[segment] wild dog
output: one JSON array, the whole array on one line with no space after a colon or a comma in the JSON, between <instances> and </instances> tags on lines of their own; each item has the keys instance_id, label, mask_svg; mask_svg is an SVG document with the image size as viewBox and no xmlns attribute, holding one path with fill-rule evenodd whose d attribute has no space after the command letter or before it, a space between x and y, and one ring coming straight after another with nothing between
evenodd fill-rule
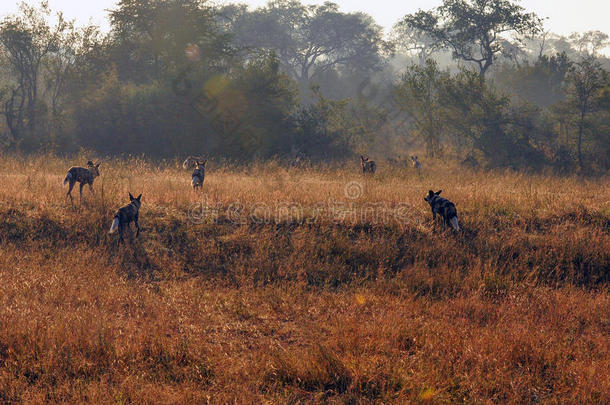
<instances>
[{"instance_id":1,"label":"wild dog","mask_svg":"<svg viewBox=\"0 0 610 405\"><path fill-rule=\"evenodd\" d=\"M100 175L99 169L100 163L95 164L91 161L88 160L87 167L71 167L68 171L66 176L63 182L63 186L69 183L69 189L67 193L73 203L71 192L76 182L80 182L80 199L82 203L82 190L84 185L88 184L92 193L94 193L93 185L94 179Z\"/></svg>"},{"instance_id":2,"label":"wild dog","mask_svg":"<svg viewBox=\"0 0 610 405\"><path fill-rule=\"evenodd\" d=\"M415 168L418 172L418 174L421 174L422 166L420 162L419 161L417 156L412 156L410 157L411 159L413 168Z\"/></svg>"},{"instance_id":3,"label":"wild dog","mask_svg":"<svg viewBox=\"0 0 610 405\"><path fill-rule=\"evenodd\" d=\"M439 196L442 191L442 189L435 193L430 189L428 195L423 199L428 202L431 208L433 216L433 220L436 220L436 214L440 214L443 219L444 228L450 224L452 228L456 231L460 230L458 223L457 211L455 205L450 201L444 198Z\"/></svg>"},{"instance_id":4,"label":"wild dog","mask_svg":"<svg viewBox=\"0 0 610 405\"><path fill-rule=\"evenodd\" d=\"M184 170L190 170L196 168L198 162L202 160L202 157L198 156L190 156L183 162L182 166Z\"/></svg>"},{"instance_id":5,"label":"wild dog","mask_svg":"<svg viewBox=\"0 0 610 405\"><path fill-rule=\"evenodd\" d=\"M294 156L290 162L290 167L295 168L304 168L309 166L309 161L306 154L302 152L299 152L292 156Z\"/></svg>"},{"instance_id":6,"label":"wild dog","mask_svg":"<svg viewBox=\"0 0 610 405\"><path fill-rule=\"evenodd\" d=\"M119 232L119 243L124 242L123 235L125 228L129 228L130 222L134 222L137 230L136 237L139 236L140 229L138 221L139 217L139 210L141 206L141 198L142 194L135 198L129 193L130 202L131 203L120 208L115 215L109 231L110 234L114 233L118 228Z\"/></svg>"},{"instance_id":7,"label":"wild dog","mask_svg":"<svg viewBox=\"0 0 610 405\"><path fill-rule=\"evenodd\" d=\"M469 154L465 159L461 161L461 165L471 168L471 169L475 169L479 167L479 164L476 158L471 154Z\"/></svg>"},{"instance_id":8,"label":"wild dog","mask_svg":"<svg viewBox=\"0 0 610 405\"><path fill-rule=\"evenodd\" d=\"M398 166L402 164L402 160L400 155L394 158L388 158L387 160L389 164L394 166Z\"/></svg>"},{"instance_id":9,"label":"wild dog","mask_svg":"<svg viewBox=\"0 0 610 405\"><path fill-rule=\"evenodd\" d=\"M373 161L369 160L368 155L365 159L365 157L361 155L361 165L363 173L367 173L368 172L372 174L374 174L376 170L376 163Z\"/></svg>"},{"instance_id":10,"label":"wild dog","mask_svg":"<svg viewBox=\"0 0 610 405\"><path fill-rule=\"evenodd\" d=\"M197 161L197 164L195 169L192 174L192 180L191 182L193 189L202 188L205 176L205 166L207 162L207 160L206 160L202 162Z\"/></svg>"}]
</instances>

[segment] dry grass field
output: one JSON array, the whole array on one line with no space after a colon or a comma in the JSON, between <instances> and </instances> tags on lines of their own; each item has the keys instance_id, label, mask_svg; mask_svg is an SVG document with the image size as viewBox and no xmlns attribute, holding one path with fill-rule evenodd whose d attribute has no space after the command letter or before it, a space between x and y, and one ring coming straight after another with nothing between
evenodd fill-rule
<instances>
[{"instance_id":1,"label":"dry grass field","mask_svg":"<svg viewBox=\"0 0 610 405\"><path fill-rule=\"evenodd\" d=\"M610 403L610 178L588 179L508 172L472 171L441 161L425 161L421 177L411 168L390 167L379 161L375 176L362 176L358 166L288 169L272 163L237 168L209 161L202 195L191 190L189 172L179 168L179 162L150 163L139 159L103 161L93 196L85 186L81 205L75 186L73 207L61 183L69 166L86 163L85 155L69 161L46 155L32 158L2 156L0 168L0 402L195 403ZM129 202L128 193L143 194L139 238L127 237L123 246L107 231L117 208ZM457 235L434 224L423 196L433 187L456 204L462 229Z\"/></svg>"}]
</instances>

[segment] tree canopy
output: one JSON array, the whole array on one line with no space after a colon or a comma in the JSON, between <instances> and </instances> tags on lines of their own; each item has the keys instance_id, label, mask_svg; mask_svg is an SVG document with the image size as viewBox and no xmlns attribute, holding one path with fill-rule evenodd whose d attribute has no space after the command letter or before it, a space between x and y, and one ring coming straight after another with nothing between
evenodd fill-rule
<instances>
[{"instance_id":1,"label":"tree canopy","mask_svg":"<svg viewBox=\"0 0 610 405\"><path fill-rule=\"evenodd\" d=\"M521 35L530 35L540 32L542 26L541 19L534 13L526 13L522 7L510 0L444 0L441 6L430 11L420 11L404 17L402 24L421 31L433 38L438 46L451 49L453 54L454 58L473 63L478 66L481 76L485 74L496 58L498 54L507 50L507 45L511 41L502 41L504 35L512 34ZM519 40L518 35L515 40Z\"/></svg>"},{"instance_id":2,"label":"tree canopy","mask_svg":"<svg viewBox=\"0 0 610 405\"><path fill-rule=\"evenodd\" d=\"M317 75L329 69L340 68L350 70L370 72L379 68L382 60L380 55L389 45L382 39L382 30L371 17L362 13L342 13L336 3L326 2L321 5L305 5L295 0L275 0L269 2L266 7L262 7L250 12L245 9L236 10L233 6L227 9L225 15L232 17L231 32L237 45L243 49L254 50L272 50L277 53L283 69L298 81L304 84Z\"/></svg>"}]
</instances>

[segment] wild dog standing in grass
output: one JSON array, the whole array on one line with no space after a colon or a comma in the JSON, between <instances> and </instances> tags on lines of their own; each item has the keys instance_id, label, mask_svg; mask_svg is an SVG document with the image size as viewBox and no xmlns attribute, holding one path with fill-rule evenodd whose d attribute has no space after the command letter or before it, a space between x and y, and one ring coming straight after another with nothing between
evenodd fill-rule
<instances>
[{"instance_id":1,"label":"wild dog standing in grass","mask_svg":"<svg viewBox=\"0 0 610 405\"><path fill-rule=\"evenodd\" d=\"M365 157L361 155L361 165L363 173L367 173L368 172L374 174L376 170L376 163L373 161L369 160L368 155L365 159Z\"/></svg>"},{"instance_id":2,"label":"wild dog standing in grass","mask_svg":"<svg viewBox=\"0 0 610 405\"><path fill-rule=\"evenodd\" d=\"M398 166L402 164L402 160L400 155L394 158L388 158L387 160L389 164L394 166Z\"/></svg>"},{"instance_id":3,"label":"wild dog standing in grass","mask_svg":"<svg viewBox=\"0 0 610 405\"><path fill-rule=\"evenodd\" d=\"M203 184L205 175L205 166L207 162L207 160L206 160L202 162L197 161L197 164L195 169L192 174L192 183L191 181L192 186L195 190L198 188L202 189Z\"/></svg>"},{"instance_id":4,"label":"wild dog standing in grass","mask_svg":"<svg viewBox=\"0 0 610 405\"><path fill-rule=\"evenodd\" d=\"M71 192L76 182L80 182L80 198L82 203L82 189L85 184L89 184L90 189L93 194L94 192L93 185L94 179L100 175L99 169L100 163L95 164L94 165L92 161L88 161L87 167L71 167L68 171L66 176L63 182L64 185L69 183L69 189L67 193L73 203L73 199L71 195Z\"/></svg>"},{"instance_id":5,"label":"wild dog standing in grass","mask_svg":"<svg viewBox=\"0 0 610 405\"><path fill-rule=\"evenodd\" d=\"M115 232L118 227L119 233L119 243L124 242L123 235L125 227L129 228L129 224L133 221L135 224L137 230L136 237L139 236L140 229L138 221L139 215L139 211L141 204L141 198L142 194L135 198L129 192L130 204L124 206L119 209L114 217L109 233L111 234Z\"/></svg>"},{"instance_id":6,"label":"wild dog standing in grass","mask_svg":"<svg viewBox=\"0 0 610 405\"><path fill-rule=\"evenodd\" d=\"M435 193L431 190L429 190L428 196L423 199L428 202L431 208L433 216L433 220L437 219L436 218L436 214L440 214L443 219L443 223L445 227L450 224L452 228L456 231L460 230L458 223L457 211L455 205L450 201L444 198L439 196L442 191L442 189Z\"/></svg>"},{"instance_id":7,"label":"wild dog standing in grass","mask_svg":"<svg viewBox=\"0 0 610 405\"><path fill-rule=\"evenodd\" d=\"M202 160L202 157L196 156L190 156L182 163L183 169L187 170L194 169L199 161Z\"/></svg>"},{"instance_id":8,"label":"wild dog standing in grass","mask_svg":"<svg viewBox=\"0 0 610 405\"><path fill-rule=\"evenodd\" d=\"M419 175L421 175L422 166L420 162L419 161L417 156L411 156L412 166L417 170Z\"/></svg>"}]
</instances>

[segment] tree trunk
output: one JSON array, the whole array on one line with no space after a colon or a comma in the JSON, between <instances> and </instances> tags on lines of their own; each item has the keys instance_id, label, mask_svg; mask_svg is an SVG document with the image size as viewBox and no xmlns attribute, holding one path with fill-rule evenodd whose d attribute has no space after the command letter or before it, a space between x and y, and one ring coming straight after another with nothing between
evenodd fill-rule
<instances>
[{"instance_id":1,"label":"tree trunk","mask_svg":"<svg viewBox=\"0 0 610 405\"><path fill-rule=\"evenodd\" d=\"M484 78L487 71L492 64L493 63L492 60L488 59L486 60L485 60L484 64L480 65L480 77L483 78Z\"/></svg>"},{"instance_id":2,"label":"tree trunk","mask_svg":"<svg viewBox=\"0 0 610 405\"><path fill-rule=\"evenodd\" d=\"M578 133L577 150L579 167L581 172L582 172L583 168L582 153L581 149L583 132L584 129L585 109L581 110L581 115L578 127Z\"/></svg>"}]
</instances>

